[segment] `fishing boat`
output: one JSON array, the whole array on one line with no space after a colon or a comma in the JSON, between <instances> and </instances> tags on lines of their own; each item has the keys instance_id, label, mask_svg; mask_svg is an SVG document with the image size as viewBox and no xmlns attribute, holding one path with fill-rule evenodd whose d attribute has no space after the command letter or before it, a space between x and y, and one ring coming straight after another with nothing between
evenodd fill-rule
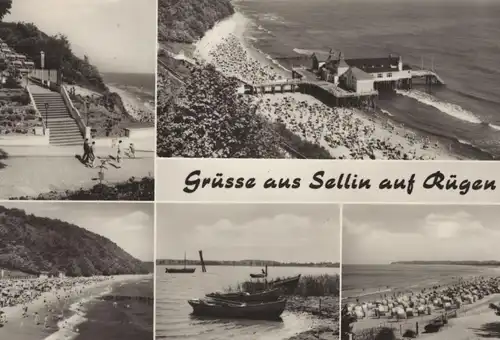
<instances>
[{"instance_id":1,"label":"fishing boat","mask_svg":"<svg viewBox=\"0 0 500 340\"><path fill-rule=\"evenodd\" d=\"M262 273L258 274L250 274L250 277L253 278L262 278L266 277L266 274Z\"/></svg>"},{"instance_id":2,"label":"fishing boat","mask_svg":"<svg viewBox=\"0 0 500 340\"><path fill-rule=\"evenodd\" d=\"M279 288L275 288L277 289L272 289L252 294L246 292L228 293L214 293L206 294L206 297L223 300L232 301L244 302L248 303L253 302L270 302L277 301L282 294L282 290Z\"/></svg>"},{"instance_id":3,"label":"fishing boat","mask_svg":"<svg viewBox=\"0 0 500 340\"><path fill-rule=\"evenodd\" d=\"M186 265L186 254L184 254L184 268L166 268L165 271L167 273L194 273L196 269L197 268L187 268Z\"/></svg>"},{"instance_id":4,"label":"fishing boat","mask_svg":"<svg viewBox=\"0 0 500 340\"><path fill-rule=\"evenodd\" d=\"M281 288L285 294L293 294L297 286L301 276L301 274L300 274L296 276L283 279L279 279L272 281L268 282L269 287L274 288Z\"/></svg>"},{"instance_id":5,"label":"fishing boat","mask_svg":"<svg viewBox=\"0 0 500 340\"><path fill-rule=\"evenodd\" d=\"M286 304L286 300L282 300L271 302L253 303L249 304L242 302L223 301L215 299L192 299L187 301L193 309L193 314L195 315L216 317L229 318L257 319L262 320L279 320L280 316L284 311Z\"/></svg>"},{"instance_id":6,"label":"fishing boat","mask_svg":"<svg viewBox=\"0 0 500 340\"><path fill-rule=\"evenodd\" d=\"M266 268L261 270L261 273L254 274L250 274L250 277L253 278L264 278L268 276L268 267L267 265L264 267Z\"/></svg>"}]
</instances>

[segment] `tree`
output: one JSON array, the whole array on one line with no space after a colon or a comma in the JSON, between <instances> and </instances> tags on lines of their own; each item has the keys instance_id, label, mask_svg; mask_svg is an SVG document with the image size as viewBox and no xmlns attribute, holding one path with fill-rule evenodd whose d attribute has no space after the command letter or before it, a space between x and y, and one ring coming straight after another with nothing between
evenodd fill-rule
<instances>
[{"instance_id":1,"label":"tree","mask_svg":"<svg viewBox=\"0 0 500 340\"><path fill-rule=\"evenodd\" d=\"M10 14L10 11L12 7L12 0L0 0L0 22L6 16L4 15Z\"/></svg>"}]
</instances>

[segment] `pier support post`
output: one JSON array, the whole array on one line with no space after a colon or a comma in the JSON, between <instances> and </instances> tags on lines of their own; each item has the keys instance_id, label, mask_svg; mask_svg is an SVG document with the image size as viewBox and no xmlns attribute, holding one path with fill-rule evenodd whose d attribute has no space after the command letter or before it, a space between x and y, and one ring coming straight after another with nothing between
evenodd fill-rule
<instances>
[{"instance_id":1,"label":"pier support post","mask_svg":"<svg viewBox=\"0 0 500 340\"><path fill-rule=\"evenodd\" d=\"M205 264L204 262L202 250L199 250L199 254L200 260L202 267L202 272L204 272L205 274L206 270Z\"/></svg>"}]
</instances>

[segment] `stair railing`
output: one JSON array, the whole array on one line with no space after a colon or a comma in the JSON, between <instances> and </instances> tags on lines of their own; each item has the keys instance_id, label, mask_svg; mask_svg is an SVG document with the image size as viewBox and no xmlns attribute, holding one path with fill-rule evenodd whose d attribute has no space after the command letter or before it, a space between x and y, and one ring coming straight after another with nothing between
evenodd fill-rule
<instances>
[{"instance_id":1,"label":"stair railing","mask_svg":"<svg viewBox=\"0 0 500 340\"><path fill-rule=\"evenodd\" d=\"M33 96L30 90L28 85L26 88L26 90L28 93L30 100L31 103L35 111L36 115L36 116L40 118L42 122L44 133L45 134L47 134L48 130L47 123L43 117L37 106Z\"/></svg>"},{"instance_id":2,"label":"stair railing","mask_svg":"<svg viewBox=\"0 0 500 340\"><path fill-rule=\"evenodd\" d=\"M90 128L86 126L86 125L80 113L73 103L65 87L61 85L60 88L60 92L62 96L66 106L68 109L71 115L75 120L84 138L89 138L90 136Z\"/></svg>"}]
</instances>

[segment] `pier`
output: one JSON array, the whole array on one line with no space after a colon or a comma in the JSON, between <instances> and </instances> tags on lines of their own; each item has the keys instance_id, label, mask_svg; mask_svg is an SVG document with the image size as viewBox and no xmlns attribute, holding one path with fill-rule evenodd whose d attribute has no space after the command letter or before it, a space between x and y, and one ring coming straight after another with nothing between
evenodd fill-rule
<instances>
[{"instance_id":1,"label":"pier","mask_svg":"<svg viewBox=\"0 0 500 340\"><path fill-rule=\"evenodd\" d=\"M445 85L445 83L443 79L435 72L431 70L428 70L423 69L419 70L412 70L411 72L412 80L415 79L425 79L425 84L430 85L434 84L441 85Z\"/></svg>"},{"instance_id":2,"label":"pier","mask_svg":"<svg viewBox=\"0 0 500 340\"><path fill-rule=\"evenodd\" d=\"M351 91L340 87L328 81L320 80L310 71L303 67L298 68L293 68L292 75L292 79L288 79L263 83L259 84L245 85L245 94L265 94L288 93L293 93L297 92L311 95L328 105L341 106L367 106L375 108L375 100L378 96L378 90L359 92Z\"/></svg>"}]
</instances>

